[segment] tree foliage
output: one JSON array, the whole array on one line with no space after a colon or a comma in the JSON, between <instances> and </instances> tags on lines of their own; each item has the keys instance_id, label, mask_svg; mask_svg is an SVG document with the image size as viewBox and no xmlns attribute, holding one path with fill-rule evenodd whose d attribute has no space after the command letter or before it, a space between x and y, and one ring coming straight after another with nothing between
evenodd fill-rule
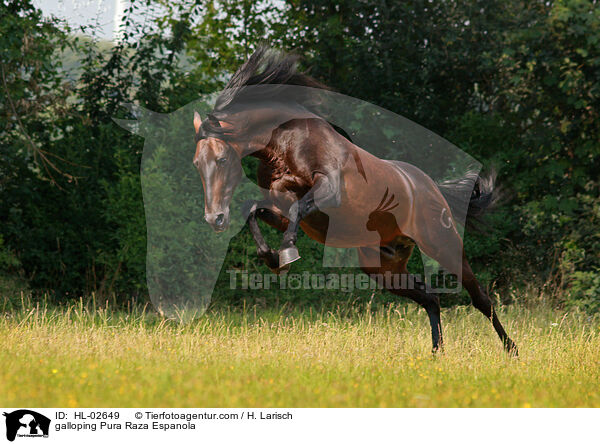
<instances>
[{"instance_id":1,"label":"tree foliage","mask_svg":"<svg viewBox=\"0 0 600 444\"><path fill-rule=\"evenodd\" d=\"M598 173L600 166L600 9L596 0L521 1L477 0L436 2L367 0L268 2L195 0L131 2L119 41L110 44L78 35L58 21L44 18L30 1L0 1L0 122L0 269L21 269L35 289L54 291L61 298L95 291L105 295L145 295L146 232L139 175L142 139L125 133L111 118L129 116L124 104L133 102L158 112L172 112L203 94L218 90L241 62L262 41L300 53L312 75L341 92L380 105L436 131L490 167L495 166L504 195L490 221L490 235L467 233L466 250L482 280L503 290L526 285L563 290L556 302L594 311L600 309L600 203ZM266 270L253 256L248 233L243 231L232 243L227 263ZM306 268L322 253L322 248L301 238ZM67 50L77 61L76 75L61 66ZM258 297L297 300L297 296L262 292ZM308 303L318 303L319 295L301 294ZM223 291L223 298L233 300L240 297ZM139 21L152 8L156 13Z\"/></svg>"}]
</instances>

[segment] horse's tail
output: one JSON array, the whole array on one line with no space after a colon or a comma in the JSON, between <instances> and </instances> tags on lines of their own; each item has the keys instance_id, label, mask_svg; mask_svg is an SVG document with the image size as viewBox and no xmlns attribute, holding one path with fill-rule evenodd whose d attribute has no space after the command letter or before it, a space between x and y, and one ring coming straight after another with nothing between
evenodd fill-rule
<instances>
[{"instance_id":1,"label":"horse's tail","mask_svg":"<svg viewBox=\"0 0 600 444\"><path fill-rule=\"evenodd\" d=\"M454 219L464 223L469 228L481 230L484 225L483 217L494 205L497 199L497 189L495 185L496 173L493 171L485 177L480 176L476 171L469 171L465 176L459 179L445 181L438 184L439 189L446 200L452 212ZM465 199L469 192L471 193L468 204L469 206L465 205Z\"/></svg>"}]
</instances>

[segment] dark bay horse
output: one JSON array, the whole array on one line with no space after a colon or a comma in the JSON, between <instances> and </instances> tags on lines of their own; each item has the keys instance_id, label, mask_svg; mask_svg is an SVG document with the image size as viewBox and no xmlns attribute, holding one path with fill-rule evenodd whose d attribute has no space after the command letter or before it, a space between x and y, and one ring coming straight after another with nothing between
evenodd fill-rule
<instances>
[{"instance_id":1,"label":"dark bay horse","mask_svg":"<svg viewBox=\"0 0 600 444\"><path fill-rule=\"evenodd\" d=\"M253 85L292 85L320 89L327 88L296 69L296 57L259 48L234 75L207 118L202 120L198 113L194 113L196 144L194 163L201 176L205 194L205 220L218 232L227 229L230 220L229 209L233 194L243 175L241 159L248 155L259 159L258 184L264 191L264 200L249 207L248 223L258 248L258 255L274 272L284 269L300 257L295 245L299 227L313 240L335 247L357 248L361 269L371 277L387 273L406 275L408 262L415 245L451 273L458 275L476 307L490 320L508 352L515 355L518 349L505 331L494 309L491 299L478 282L464 254L462 241L453 218L459 210L448 203L457 187L468 186L475 190L468 203L468 215L484 208L491 200L491 187L476 175L464 179L463 183L437 184L419 168L404 162L382 160L357 146L346 135L323 118L298 104L277 100L275 95L257 100L256 94L244 94L244 88ZM442 347L439 294L427 291L424 283L417 280L417 285L407 288L385 287L391 292L411 299L425 308L431 322L433 351ZM268 246L259 229L258 218L284 233L280 248L277 252ZM335 232L328 230L332 219L338 220Z\"/></svg>"}]
</instances>

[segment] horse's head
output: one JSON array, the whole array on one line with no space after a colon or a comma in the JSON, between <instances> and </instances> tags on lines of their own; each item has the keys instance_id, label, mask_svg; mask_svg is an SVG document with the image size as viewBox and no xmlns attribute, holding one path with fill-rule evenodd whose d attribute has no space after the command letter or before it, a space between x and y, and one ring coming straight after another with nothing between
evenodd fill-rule
<instances>
[{"instance_id":1,"label":"horse's head","mask_svg":"<svg viewBox=\"0 0 600 444\"><path fill-rule=\"evenodd\" d=\"M217 137L199 137L201 130L202 121L199 114L194 112L194 126L196 133L196 150L193 162L200 173L204 189L205 213L205 219L217 233L225 231L229 225L230 219L230 212L229 208L234 190L241 180L243 175L240 155L233 145Z\"/></svg>"}]
</instances>

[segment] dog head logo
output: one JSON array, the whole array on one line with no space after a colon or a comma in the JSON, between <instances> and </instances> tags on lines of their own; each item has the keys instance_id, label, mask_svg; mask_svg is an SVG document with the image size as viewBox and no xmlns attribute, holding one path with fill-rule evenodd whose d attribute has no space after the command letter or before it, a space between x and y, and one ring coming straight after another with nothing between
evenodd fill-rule
<instances>
[{"instance_id":1,"label":"dog head logo","mask_svg":"<svg viewBox=\"0 0 600 444\"><path fill-rule=\"evenodd\" d=\"M6 417L6 436L9 441L14 441L17 436L22 437L48 437L50 424L50 419L43 415L31 410L26 410L22 409L9 413L2 414Z\"/></svg>"}]
</instances>

